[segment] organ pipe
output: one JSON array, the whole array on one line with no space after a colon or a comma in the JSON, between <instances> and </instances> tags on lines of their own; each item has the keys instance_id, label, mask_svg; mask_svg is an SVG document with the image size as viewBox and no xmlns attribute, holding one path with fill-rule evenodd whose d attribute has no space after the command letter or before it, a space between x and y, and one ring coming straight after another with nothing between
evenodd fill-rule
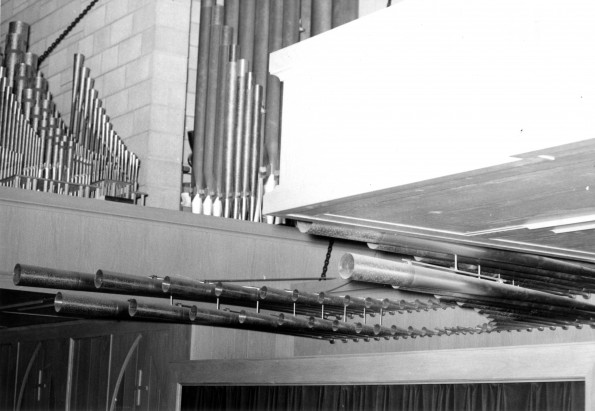
<instances>
[{"instance_id":1,"label":"organ pipe","mask_svg":"<svg viewBox=\"0 0 595 411\"><path fill-rule=\"evenodd\" d=\"M414 265L410 262L401 262L348 253L341 258L339 272L342 278L352 280L388 284L395 288L435 294L440 294L444 292L452 292L466 295L494 297L510 300L518 300L576 309L595 313L595 305L538 291L451 273L447 270Z\"/></svg>"}]
</instances>

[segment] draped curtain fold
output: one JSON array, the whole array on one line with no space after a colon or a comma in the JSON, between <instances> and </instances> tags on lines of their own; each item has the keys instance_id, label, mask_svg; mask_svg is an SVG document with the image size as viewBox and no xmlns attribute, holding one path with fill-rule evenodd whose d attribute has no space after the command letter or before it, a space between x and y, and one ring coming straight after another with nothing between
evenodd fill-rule
<instances>
[{"instance_id":1,"label":"draped curtain fold","mask_svg":"<svg viewBox=\"0 0 595 411\"><path fill-rule=\"evenodd\" d=\"M280 410L297 411L497 411L584 411L585 385L583 381L565 381L557 382L454 384L382 385L310 385L298 386L278 385L256 386L184 386L182 393L182 410L211 411L274 411Z\"/></svg>"}]
</instances>

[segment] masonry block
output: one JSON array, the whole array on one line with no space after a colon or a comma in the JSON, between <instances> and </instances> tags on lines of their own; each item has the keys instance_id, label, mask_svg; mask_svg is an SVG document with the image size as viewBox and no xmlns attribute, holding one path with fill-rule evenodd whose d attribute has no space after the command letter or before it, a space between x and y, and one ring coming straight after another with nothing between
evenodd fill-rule
<instances>
[{"instance_id":1,"label":"masonry block","mask_svg":"<svg viewBox=\"0 0 595 411\"><path fill-rule=\"evenodd\" d=\"M123 17L129 13L129 0L112 0L107 3L106 8L106 21L108 24L117 20Z\"/></svg>"},{"instance_id":2,"label":"masonry block","mask_svg":"<svg viewBox=\"0 0 595 411\"><path fill-rule=\"evenodd\" d=\"M154 50L157 51L166 52L173 55L187 56L188 52L188 32L168 27L160 27L155 28L155 35Z\"/></svg>"},{"instance_id":3,"label":"masonry block","mask_svg":"<svg viewBox=\"0 0 595 411\"><path fill-rule=\"evenodd\" d=\"M114 117L125 113L128 109L128 89L123 90L109 96L104 99L105 107L107 112L110 117L114 116Z\"/></svg>"},{"instance_id":4,"label":"masonry block","mask_svg":"<svg viewBox=\"0 0 595 411\"><path fill-rule=\"evenodd\" d=\"M126 70L126 85L132 85L150 78L153 72L152 67L152 63L153 57L150 53L149 55L145 55L129 63L125 66Z\"/></svg>"},{"instance_id":5,"label":"masonry block","mask_svg":"<svg viewBox=\"0 0 595 411\"><path fill-rule=\"evenodd\" d=\"M85 21L84 25L85 29L85 34L90 34L106 26L106 11L107 7L104 5L98 4L93 7L85 17ZM78 13L77 13L72 17L75 18Z\"/></svg>"},{"instance_id":6,"label":"masonry block","mask_svg":"<svg viewBox=\"0 0 595 411\"><path fill-rule=\"evenodd\" d=\"M157 79L166 79L170 81L186 83L187 77L187 57L168 54L163 52L155 51L153 54L153 77Z\"/></svg>"},{"instance_id":7,"label":"masonry block","mask_svg":"<svg viewBox=\"0 0 595 411\"><path fill-rule=\"evenodd\" d=\"M132 35L133 16L129 14L110 24L111 28L110 45L115 45L121 42Z\"/></svg>"},{"instance_id":8,"label":"masonry block","mask_svg":"<svg viewBox=\"0 0 595 411\"><path fill-rule=\"evenodd\" d=\"M128 110L133 111L141 107L149 105L152 103L152 92L151 83L150 79L145 81L141 82L134 85L129 88L128 101Z\"/></svg>"},{"instance_id":9,"label":"masonry block","mask_svg":"<svg viewBox=\"0 0 595 411\"><path fill-rule=\"evenodd\" d=\"M116 93L126 87L126 67L120 67L116 69L106 73L103 77L104 81L103 90L99 90L103 96L108 96Z\"/></svg>"},{"instance_id":10,"label":"masonry block","mask_svg":"<svg viewBox=\"0 0 595 411\"><path fill-rule=\"evenodd\" d=\"M142 32L155 26L156 17L155 12L155 6L153 2L144 2L144 6L139 8L134 11L133 20L133 33L137 34Z\"/></svg>"},{"instance_id":11,"label":"masonry block","mask_svg":"<svg viewBox=\"0 0 595 411\"><path fill-rule=\"evenodd\" d=\"M190 2L186 0L182 1L172 0L155 0L156 12L156 26L163 26L173 28L187 33L190 22Z\"/></svg>"},{"instance_id":12,"label":"masonry block","mask_svg":"<svg viewBox=\"0 0 595 411\"><path fill-rule=\"evenodd\" d=\"M112 46L102 52L102 61L101 72L106 73L118 67L118 46Z\"/></svg>"},{"instance_id":13,"label":"masonry block","mask_svg":"<svg viewBox=\"0 0 595 411\"><path fill-rule=\"evenodd\" d=\"M121 65L127 63L140 57L141 55L142 35L137 34L121 42L118 46L119 50L118 57L118 63Z\"/></svg>"},{"instance_id":14,"label":"masonry block","mask_svg":"<svg viewBox=\"0 0 595 411\"><path fill-rule=\"evenodd\" d=\"M155 104L151 106L150 127L151 131L161 131L171 133L176 133L183 134L184 110L172 108L165 106L160 106Z\"/></svg>"},{"instance_id":15,"label":"masonry block","mask_svg":"<svg viewBox=\"0 0 595 411\"><path fill-rule=\"evenodd\" d=\"M184 134L177 134L157 132L149 132L148 149L148 156L151 158L160 159L166 161L172 161L182 164L183 144Z\"/></svg>"}]
</instances>

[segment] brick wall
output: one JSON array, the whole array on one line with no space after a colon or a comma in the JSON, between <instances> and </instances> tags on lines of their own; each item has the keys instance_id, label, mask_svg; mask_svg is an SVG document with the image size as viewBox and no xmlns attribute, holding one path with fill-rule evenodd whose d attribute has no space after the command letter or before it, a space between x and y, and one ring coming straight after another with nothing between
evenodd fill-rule
<instances>
[{"instance_id":1,"label":"brick wall","mask_svg":"<svg viewBox=\"0 0 595 411\"><path fill-rule=\"evenodd\" d=\"M138 154L141 160L140 190L149 193L146 205L179 210L181 182L181 169L185 131L186 95L188 71L189 36L192 4L199 1L186 0L100 0L86 16L43 63L40 68L48 80L53 97L61 114L68 120L70 108L73 56L76 52L86 56L85 65L90 68L97 89L115 129L131 150ZM47 48L90 2L90 0L2 0L0 38L3 45L9 21L21 20L31 25L29 50L41 55Z\"/></svg>"}]
</instances>

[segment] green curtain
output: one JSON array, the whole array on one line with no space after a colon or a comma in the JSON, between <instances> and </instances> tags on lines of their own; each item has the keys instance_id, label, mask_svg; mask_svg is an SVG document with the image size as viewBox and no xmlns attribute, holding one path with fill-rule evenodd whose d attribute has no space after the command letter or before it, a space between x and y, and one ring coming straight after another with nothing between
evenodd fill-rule
<instances>
[{"instance_id":1,"label":"green curtain","mask_svg":"<svg viewBox=\"0 0 595 411\"><path fill-rule=\"evenodd\" d=\"M211 411L271 411L275 410L302 411L502 411L584 411L585 387L584 382L574 381L558 382L455 384L383 385L358 385L288 386L284 385L258 386L184 386L182 393L182 410Z\"/></svg>"}]
</instances>

